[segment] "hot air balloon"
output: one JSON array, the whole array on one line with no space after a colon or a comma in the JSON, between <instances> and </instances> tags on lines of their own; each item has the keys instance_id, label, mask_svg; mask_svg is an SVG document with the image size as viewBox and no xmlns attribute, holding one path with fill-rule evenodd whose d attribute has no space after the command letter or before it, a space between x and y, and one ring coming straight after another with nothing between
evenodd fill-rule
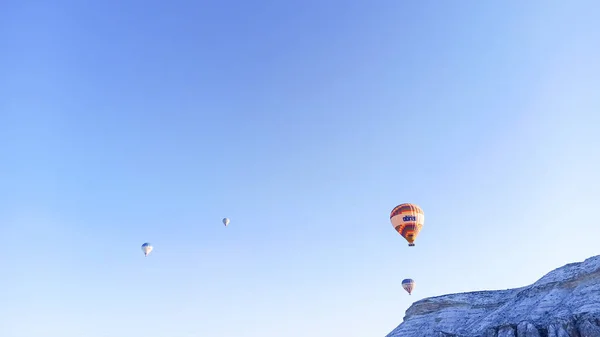
<instances>
[{"instance_id":1,"label":"hot air balloon","mask_svg":"<svg viewBox=\"0 0 600 337\"><path fill-rule=\"evenodd\" d=\"M153 248L150 243L144 243L141 247L142 251L143 251L145 256L148 256L151 252L153 249Z\"/></svg>"},{"instance_id":2,"label":"hot air balloon","mask_svg":"<svg viewBox=\"0 0 600 337\"><path fill-rule=\"evenodd\" d=\"M421 208L415 204L405 203L397 206L391 211L390 220L396 231L407 240L410 246L415 246L414 242L422 228L424 223L424 214Z\"/></svg>"},{"instance_id":3,"label":"hot air balloon","mask_svg":"<svg viewBox=\"0 0 600 337\"><path fill-rule=\"evenodd\" d=\"M402 282L402 287L411 295L412 292L415 286L415 284L414 280L410 279L404 279Z\"/></svg>"},{"instance_id":4,"label":"hot air balloon","mask_svg":"<svg viewBox=\"0 0 600 337\"><path fill-rule=\"evenodd\" d=\"M229 218L223 218L222 223L223 221L223 224L227 227L230 222Z\"/></svg>"}]
</instances>

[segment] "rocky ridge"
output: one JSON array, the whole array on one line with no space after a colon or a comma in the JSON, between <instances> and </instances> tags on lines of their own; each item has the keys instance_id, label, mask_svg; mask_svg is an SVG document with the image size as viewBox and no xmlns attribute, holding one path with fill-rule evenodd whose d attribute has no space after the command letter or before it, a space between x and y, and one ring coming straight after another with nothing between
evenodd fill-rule
<instances>
[{"instance_id":1,"label":"rocky ridge","mask_svg":"<svg viewBox=\"0 0 600 337\"><path fill-rule=\"evenodd\" d=\"M569 264L551 271L532 285L515 289L452 294L424 299L414 303L407 311L403 322L385 337L565 337L600 337L600 256L595 256L582 262Z\"/></svg>"}]
</instances>

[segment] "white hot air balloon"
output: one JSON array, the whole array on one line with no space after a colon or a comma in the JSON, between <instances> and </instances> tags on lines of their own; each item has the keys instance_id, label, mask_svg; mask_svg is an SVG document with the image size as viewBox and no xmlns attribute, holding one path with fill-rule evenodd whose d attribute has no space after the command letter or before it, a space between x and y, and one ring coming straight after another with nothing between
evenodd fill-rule
<instances>
[{"instance_id":1,"label":"white hot air balloon","mask_svg":"<svg viewBox=\"0 0 600 337\"><path fill-rule=\"evenodd\" d=\"M150 243L144 243L141 247L142 251L143 251L145 256L148 256L151 252L153 249L153 248Z\"/></svg>"},{"instance_id":2,"label":"white hot air balloon","mask_svg":"<svg viewBox=\"0 0 600 337\"><path fill-rule=\"evenodd\" d=\"M228 218L224 218L222 221L225 226L227 227L230 222L230 219Z\"/></svg>"}]
</instances>

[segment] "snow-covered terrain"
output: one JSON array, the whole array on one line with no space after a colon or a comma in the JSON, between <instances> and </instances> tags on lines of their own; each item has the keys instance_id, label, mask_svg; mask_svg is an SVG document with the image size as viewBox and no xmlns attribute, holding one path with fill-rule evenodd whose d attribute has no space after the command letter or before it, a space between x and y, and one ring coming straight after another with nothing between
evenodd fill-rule
<instances>
[{"instance_id":1,"label":"snow-covered terrain","mask_svg":"<svg viewBox=\"0 0 600 337\"><path fill-rule=\"evenodd\" d=\"M459 337L600 337L600 256L596 256L579 263L568 264L547 274L532 285L515 289L496 291L486 291L446 295L424 299L414 303L407 311L403 323L385 337L426 337L430 336L447 337L454 336Z\"/></svg>"}]
</instances>

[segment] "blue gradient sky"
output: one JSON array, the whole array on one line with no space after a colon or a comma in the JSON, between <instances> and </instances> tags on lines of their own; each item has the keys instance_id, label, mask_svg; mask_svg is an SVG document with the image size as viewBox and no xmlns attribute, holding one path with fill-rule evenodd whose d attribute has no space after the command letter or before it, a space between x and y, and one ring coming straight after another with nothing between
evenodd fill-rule
<instances>
[{"instance_id":1,"label":"blue gradient sky","mask_svg":"<svg viewBox=\"0 0 600 337\"><path fill-rule=\"evenodd\" d=\"M0 7L0 335L4 337L106 337L140 335L159 337L219 336L224 337L384 336L400 323L409 304L424 297L471 290L511 288L531 283L553 268L600 253L597 213L600 195L600 4L596 1L453 1L143 1L27 1L7 0ZM426 211L426 224L413 249L394 231L387 216L401 202L416 202ZM418 282L413 297L403 291L399 282L409 276ZM139 247L148 240L156 248L146 259ZM222 217L231 217L229 228L222 227Z\"/></svg>"}]
</instances>

